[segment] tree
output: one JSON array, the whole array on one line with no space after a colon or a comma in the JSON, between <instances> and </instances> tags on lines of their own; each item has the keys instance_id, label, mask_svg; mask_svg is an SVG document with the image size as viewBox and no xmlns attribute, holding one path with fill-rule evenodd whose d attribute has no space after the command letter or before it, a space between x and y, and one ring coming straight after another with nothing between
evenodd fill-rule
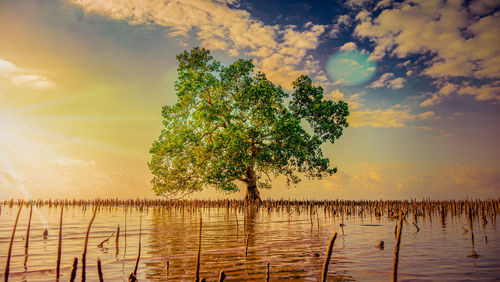
<instances>
[{"instance_id":1,"label":"tree","mask_svg":"<svg viewBox=\"0 0 500 282\"><path fill-rule=\"evenodd\" d=\"M343 128L347 127L348 105L343 101L324 100L323 88L314 86L308 76L302 75L293 82L293 92L290 99L289 94L266 78L263 73L253 71L254 66L251 60L238 59L227 67L222 65L211 56L208 50L195 47L190 52L186 51L177 56L178 64L178 77L175 85L178 101L172 106L163 106L162 112L164 128L150 150L152 158L148 165L153 175L152 184L157 195L177 196L201 190L205 187L210 186L228 192L238 191L237 181L245 182L247 190L245 200L261 202L258 188L270 188L271 176L285 175L288 185L297 184L302 176L315 179L334 174L338 169L330 167L329 159L324 157L320 146L325 142L333 142L342 135ZM306 130L303 126L303 120L307 121L311 127Z\"/></svg>"}]
</instances>

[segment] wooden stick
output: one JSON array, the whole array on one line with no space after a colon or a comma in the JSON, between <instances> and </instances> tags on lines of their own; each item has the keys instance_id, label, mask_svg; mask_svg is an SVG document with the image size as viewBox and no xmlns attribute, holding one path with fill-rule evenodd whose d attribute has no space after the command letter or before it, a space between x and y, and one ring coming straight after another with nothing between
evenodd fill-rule
<instances>
[{"instance_id":1,"label":"wooden stick","mask_svg":"<svg viewBox=\"0 0 500 282\"><path fill-rule=\"evenodd\" d=\"M29 204L30 202L30 211L28 223L26 234L25 245L25 249L24 264L24 268L26 272L27 270L28 253L29 249L29 241L30 231L31 221L32 215L33 203L30 199Z\"/></svg>"},{"instance_id":2,"label":"wooden stick","mask_svg":"<svg viewBox=\"0 0 500 282\"><path fill-rule=\"evenodd\" d=\"M118 256L119 252L119 241L120 231L120 227L118 223L116 234L115 245L116 252L116 256Z\"/></svg>"},{"instance_id":3,"label":"wooden stick","mask_svg":"<svg viewBox=\"0 0 500 282\"><path fill-rule=\"evenodd\" d=\"M82 256L82 274L81 278L83 282L84 281L86 280L86 255L87 251L88 239L91 227L92 224L95 218L98 207L98 205L96 205L94 209L94 212L90 222L89 223L87 230L84 247L84 250Z\"/></svg>"},{"instance_id":4,"label":"wooden stick","mask_svg":"<svg viewBox=\"0 0 500 282\"><path fill-rule=\"evenodd\" d=\"M323 265L322 280L324 282L325 282L327 277L328 267L331 257L332 249L333 251L333 246L337 236L337 233L335 233L331 238L330 242L329 243L328 248L325 255L325 260Z\"/></svg>"},{"instance_id":5,"label":"wooden stick","mask_svg":"<svg viewBox=\"0 0 500 282\"><path fill-rule=\"evenodd\" d=\"M141 213L140 220L140 227L139 238L138 255L136 261L136 262L133 273L134 278L136 277L137 273L137 271L140 259L141 250L141 246L142 228L142 215Z\"/></svg>"},{"instance_id":6,"label":"wooden stick","mask_svg":"<svg viewBox=\"0 0 500 282\"><path fill-rule=\"evenodd\" d=\"M226 276L226 275L223 270L220 271L219 280L217 281L222 282L223 282Z\"/></svg>"},{"instance_id":7,"label":"wooden stick","mask_svg":"<svg viewBox=\"0 0 500 282\"><path fill-rule=\"evenodd\" d=\"M125 258L127 250L127 209L125 206L124 211L124 252L123 256L125 260Z\"/></svg>"},{"instance_id":8,"label":"wooden stick","mask_svg":"<svg viewBox=\"0 0 500 282\"><path fill-rule=\"evenodd\" d=\"M403 217L401 211L400 212L399 225L399 229L398 231L396 244L395 248L393 264L392 275L392 280L393 282L397 281L397 271L398 265L399 251L401 239L402 230L403 226Z\"/></svg>"},{"instance_id":9,"label":"wooden stick","mask_svg":"<svg viewBox=\"0 0 500 282\"><path fill-rule=\"evenodd\" d=\"M58 246L58 251L56 265L56 280L59 279L60 273L61 254L62 240L62 230L63 214L64 206L61 206L60 221L59 229Z\"/></svg>"},{"instance_id":10,"label":"wooden stick","mask_svg":"<svg viewBox=\"0 0 500 282\"><path fill-rule=\"evenodd\" d=\"M100 258L97 259L97 263L98 273L99 281L102 282L104 281L103 276L101 262Z\"/></svg>"},{"instance_id":11,"label":"wooden stick","mask_svg":"<svg viewBox=\"0 0 500 282\"><path fill-rule=\"evenodd\" d=\"M413 224L417 229L416 233L417 232L421 231L420 230L420 229L414 221Z\"/></svg>"},{"instance_id":12,"label":"wooden stick","mask_svg":"<svg viewBox=\"0 0 500 282\"><path fill-rule=\"evenodd\" d=\"M201 243L202 225L202 217L200 212L200 217L199 236L198 248L197 257L197 261L195 277L195 282L199 282L200 280L199 273L200 269L201 249Z\"/></svg>"},{"instance_id":13,"label":"wooden stick","mask_svg":"<svg viewBox=\"0 0 500 282\"><path fill-rule=\"evenodd\" d=\"M167 261L167 279L169 275L169 261Z\"/></svg>"},{"instance_id":14,"label":"wooden stick","mask_svg":"<svg viewBox=\"0 0 500 282\"><path fill-rule=\"evenodd\" d=\"M249 235L248 232L245 238L245 252L244 254L246 259L247 255L249 242Z\"/></svg>"},{"instance_id":15,"label":"wooden stick","mask_svg":"<svg viewBox=\"0 0 500 282\"><path fill-rule=\"evenodd\" d=\"M270 264L268 261L267 266L266 281L269 282L270 278Z\"/></svg>"},{"instance_id":16,"label":"wooden stick","mask_svg":"<svg viewBox=\"0 0 500 282\"><path fill-rule=\"evenodd\" d=\"M27 230L26 234L25 249L25 253L27 256L27 252L29 247L29 242L30 230L32 214L33 204L30 200L30 212L29 217Z\"/></svg>"},{"instance_id":17,"label":"wooden stick","mask_svg":"<svg viewBox=\"0 0 500 282\"><path fill-rule=\"evenodd\" d=\"M237 213L237 210L235 210L235 216L237 231L237 235L236 233L237 237L237 241L238 243L239 228Z\"/></svg>"},{"instance_id":18,"label":"wooden stick","mask_svg":"<svg viewBox=\"0 0 500 282\"><path fill-rule=\"evenodd\" d=\"M14 225L10 242L8 252L7 259L4 276L5 282L9 281L8 280L9 273L10 267L10 262L12 250L13 241L14 241L15 232L17 227L19 217L23 206L21 205L19 205L19 207Z\"/></svg>"},{"instance_id":19,"label":"wooden stick","mask_svg":"<svg viewBox=\"0 0 500 282\"><path fill-rule=\"evenodd\" d=\"M98 243L97 247L102 248L103 248L104 243L108 242L110 239L110 238L114 236L115 232L114 232L104 240L99 244Z\"/></svg>"},{"instance_id":20,"label":"wooden stick","mask_svg":"<svg viewBox=\"0 0 500 282\"><path fill-rule=\"evenodd\" d=\"M313 225L313 221L312 214L313 212L312 207L309 207L310 219L311 228Z\"/></svg>"},{"instance_id":21,"label":"wooden stick","mask_svg":"<svg viewBox=\"0 0 500 282\"><path fill-rule=\"evenodd\" d=\"M76 277L77 267L78 263L78 259L79 258L75 257L73 263L70 275L70 280L68 281L72 282L75 281Z\"/></svg>"}]
</instances>

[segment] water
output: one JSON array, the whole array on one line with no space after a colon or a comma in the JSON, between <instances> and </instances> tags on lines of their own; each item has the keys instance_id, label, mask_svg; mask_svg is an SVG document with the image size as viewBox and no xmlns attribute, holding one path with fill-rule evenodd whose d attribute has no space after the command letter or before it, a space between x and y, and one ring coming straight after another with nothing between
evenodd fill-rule
<instances>
[{"instance_id":1,"label":"water","mask_svg":"<svg viewBox=\"0 0 500 282\"><path fill-rule=\"evenodd\" d=\"M312 216L307 212L268 211L264 209L248 215L242 210L219 208L203 208L202 212L202 232L200 277L215 281L222 269L227 274L226 281L264 280L269 262L271 280L280 279L310 281L320 281L325 253L329 241L334 232L338 233L328 271L328 280L390 280L395 242L395 230L396 220L385 216L334 216L321 210ZM97 281L96 259L101 258L105 280L127 280L135 265L138 249L141 216L142 220L142 250L137 275L138 280L193 280L195 271L199 231L200 209L168 209L150 208L141 212L137 208L106 207L98 211L92 227L88 244L86 275L89 281ZM413 223L413 217L409 216L403 227L398 273L399 280L451 280L500 279L500 234L497 230L499 224L489 218L486 226L478 219L474 220L475 251L480 257L470 257L472 250L469 225L465 216L452 216L448 213L444 225L439 216L418 218L419 233ZM44 206L33 212L29 249L26 257L24 246L29 212L29 208L23 208L14 240L10 269L10 281L55 281L60 208ZM69 206L64 209L61 272L61 280L68 281L73 258L77 257L81 260L86 230L93 212L90 208L85 211L79 206ZM15 205L11 208L2 205L0 217L0 262L2 277L17 209ZM121 229L117 251L114 236L101 247L97 246L116 231L118 224ZM49 234L47 239L43 239L44 220L48 226ZM380 249L375 246L379 240L385 241L385 249ZM245 258L246 233L248 236L248 252ZM82 275L79 263L77 279Z\"/></svg>"}]
</instances>

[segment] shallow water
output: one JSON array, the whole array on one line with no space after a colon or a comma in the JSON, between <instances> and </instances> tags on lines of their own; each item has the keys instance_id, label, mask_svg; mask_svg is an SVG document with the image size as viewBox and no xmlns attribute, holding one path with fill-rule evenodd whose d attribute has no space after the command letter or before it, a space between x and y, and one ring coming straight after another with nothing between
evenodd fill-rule
<instances>
[{"instance_id":1,"label":"shallow water","mask_svg":"<svg viewBox=\"0 0 500 282\"><path fill-rule=\"evenodd\" d=\"M141 255L137 274L138 280L193 280L195 273L201 210L202 219L201 262L200 277L216 281L221 269L227 274L226 281L264 280L269 262L271 280L279 279L316 281L320 279L327 246L332 234L338 233L328 271L328 280L390 280L395 242L395 220L387 217L334 216L321 210L312 216L306 212L268 211L264 209L252 214L235 209L218 208L190 209L168 209L150 208L141 212L137 208L104 207L98 211L91 229L88 245L86 275L89 281L97 281L96 259L101 258L105 280L127 280L129 273L133 271L138 251L140 223L142 216ZM411 216L403 225L398 274L399 280L467 280L500 278L500 242L499 223L489 219L485 226L478 219L474 220L475 251L480 257L470 257L472 250L469 225L465 216L452 216L448 214L444 225L439 217L418 217L418 233ZM33 211L28 253L26 257L24 246L29 212L29 208L23 208L14 240L10 268L10 281L55 281L60 208L43 206ZM61 280L68 281L73 258L77 257L81 260L86 230L92 214L92 209L83 210L80 206L64 207L61 273ZM0 217L0 264L2 277L17 209L15 205L11 208L2 205ZM116 231L118 224L120 228L119 244L117 250L114 235L101 248L97 246ZM379 240L384 240L386 248L380 249L375 246ZM47 225L49 233L47 240L42 237ZM246 233L248 236L248 252L245 258ZM81 272L79 267L77 275L79 281ZM342 221L346 226L340 227Z\"/></svg>"}]
</instances>

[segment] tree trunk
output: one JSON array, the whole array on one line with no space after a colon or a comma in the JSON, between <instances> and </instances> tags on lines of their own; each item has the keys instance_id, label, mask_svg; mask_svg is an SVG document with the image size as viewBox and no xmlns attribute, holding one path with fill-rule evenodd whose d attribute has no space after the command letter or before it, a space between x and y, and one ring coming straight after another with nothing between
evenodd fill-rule
<instances>
[{"instance_id":1,"label":"tree trunk","mask_svg":"<svg viewBox=\"0 0 500 282\"><path fill-rule=\"evenodd\" d=\"M247 184L247 191L245 197L245 201L246 201L252 204L259 204L263 201L261 201L258 189L255 183L252 184L248 183Z\"/></svg>"},{"instance_id":2,"label":"tree trunk","mask_svg":"<svg viewBox=\"0 0 500 282\"><path fill-rule=\"evenodd\" d=\"M245 201L249 203L250 204L255 204L259 205L262 203L257 186L255 174L253 168L249 168L246 174L247 182L246 180L247 187L247 191L245 197Z\"/></svg>"}]
</instances>

